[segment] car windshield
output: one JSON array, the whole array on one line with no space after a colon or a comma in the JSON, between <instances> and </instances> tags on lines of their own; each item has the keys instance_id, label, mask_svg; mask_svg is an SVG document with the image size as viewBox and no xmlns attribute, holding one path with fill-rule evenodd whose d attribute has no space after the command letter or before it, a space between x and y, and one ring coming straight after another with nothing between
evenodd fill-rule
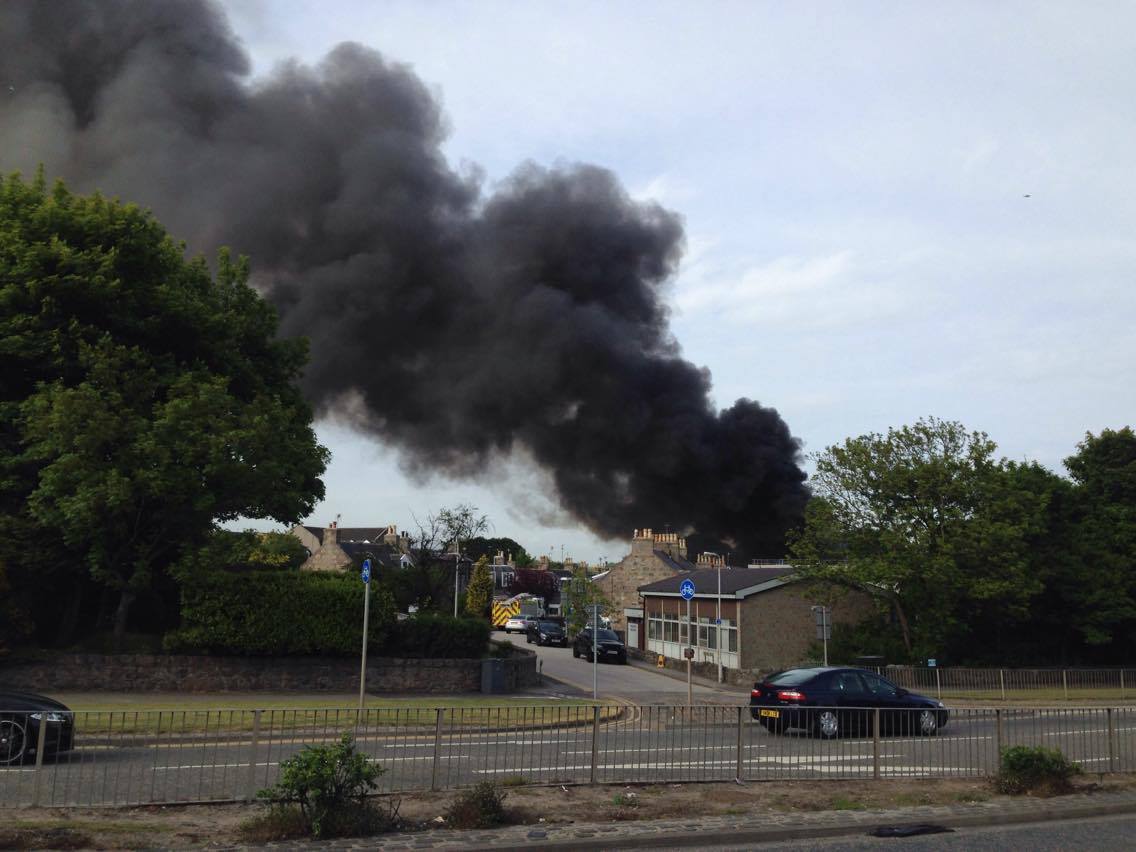
<instances>
[{"instance_id":1,"label":"car windshield","mask_svg":"<svg viewBox=\"0 0 1136 852\"><path fill-rule=\"evenodd\" d=\"M597 641L619 641L619 637L614 631L606 629L599 629L597 633ZM590 637L592 631L589 627L585 632Z\"/></svg>"},{"instance_id":2,"label":"car windshield","mask_svg":"<svg viewBox=\"0 0 1136 852\"><path fill-rule=\"evenodd\" d=\"M557 632L561 631L560 625L550 622L541 622L539 625L539 629L551 632Z\"/></svg>"},{"instance_id":3,"label":"car windshield","mask_svg":"<svg viewBox=\"0 0 1136 852\"><path fill-rule=\"evenodd\" d=\"M774 685L790 686L803 684L816 676L816 672L809 669L797 669L784 671L769 678L767 682Z\"/></svg>"}]
</instances>

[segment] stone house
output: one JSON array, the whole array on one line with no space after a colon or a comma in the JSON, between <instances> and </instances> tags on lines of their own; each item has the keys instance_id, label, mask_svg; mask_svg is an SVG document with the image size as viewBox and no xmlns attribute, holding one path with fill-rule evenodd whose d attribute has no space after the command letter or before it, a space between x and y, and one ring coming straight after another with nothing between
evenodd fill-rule
<instances>
[{"instance_id":1,"label":"stone house","mask_svg":"<svg viewBox=\"0 0 1136 852\"><path fill-rule=\"evenodd\" d=\"M404 555L410 551L410 539L405 533L399 534L394 524L383 527L357 528L340 528L337 522L333 522L325 528L297 525L290 530L291 534L299 538L310 555L301 566L301 570L320 571L343 570L367 557L372 559L375 570L399 568Z\"/></svg>"},{"instance_id":2,"label":"stone house","mask_svg":"<svg viewBox=\"0 0 1136 852\"><path fill-rule=\"evenodd\" d=\"M628 610L632 610L632 615L640 609L639 586L695 570L695 566L687 560L685 539L674 533L642 529L634 531L631 546L631 552L618 563L610 564L605 572L597 575L592 580L611 605L610 617L613 629L625 634L628 627Z\"/></svg>"},{"instance_id":3,"label":"stone house","mask_svg":"<svg viewBox=\"0 0 1136 852\"><path fill-rule=\"evenodd\" d=\"M819 595L816 587L796 582L790 563L759 564L744 568L718 567L713 558L699 562L713 567L678 574L640 586L641 614L633 619L628 632L628 644L653 655L660 655L673 660L682 660L685 647L695 648L695 663L717 666L720 657L724 669L754 672L790 667L806 660L811 645L817 641L817 622L813 607L823 603L830 609L826 617L830 624L855 624L873 612L873 602L867 594L843 590ZM695 595L688 607L680 592L680 585L688 578L695 584ZM716 621L721 618L720 634Z\"/></svg>"}]
</instances>

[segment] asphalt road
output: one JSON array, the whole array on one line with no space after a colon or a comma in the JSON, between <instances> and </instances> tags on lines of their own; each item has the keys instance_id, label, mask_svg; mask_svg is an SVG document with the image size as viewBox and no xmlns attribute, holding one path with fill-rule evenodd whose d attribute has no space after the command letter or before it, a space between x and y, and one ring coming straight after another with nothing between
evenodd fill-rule
<instances>
[{"instance_id":1,"label":"asphalt road","mask_svg":"<svg viewBox=\"0 0 1136 852\"><path fill-rule=\"evenodd\" d=\"M599 699L623 699L639 704L684 704L687 700L687 685L685 679L644 666L632 664L624 665L602 662L594 665ZM577 694L591 696L593 685L593 665L583 658L573 658L570 648L549 647L527 644L523 634L506 634L502 631L494 631L493 638L497 640L507 639L536 653L543 675L561 682L573 688ZM693 687L694 698L697 703L742 703L748 700L748 691L728 686L705 686L694 682Z\"/></svg>"},{"instance_id":2,"label":"asphalt road","mask_svg":"<svg viewBox=\"0 0 1136 852\"><path fill-rule=\"evenodd\" d=\"M407 730L377 729L359 732L359 747L385 769L381 790L448 788L484 780L553 783L620 782L674 782L732 780L737 772L740 734L742 774L746 780L872 778L878 765L880 777L975 777L989 775L996 763L998 731L990 714L958 715L937 737L882 737L878 753L871 737L850 737L827 741L799 733L771 735L736 707L707 705L688 714L683 707L628 707L620 719L602 723L594 731L591 724L531 726L526 729L443 729L439 734L429 726ZM31 803L38 782L41 804L94 804L193 801L239 798L274 782L281 762L310 742L331 741L337 732L328 730L262 736L255 751L247 738L148 743L127 739L87 743L36 773L30 768L0 768L0 802ZM1002 720L1002 743L1055 746L1090 771L1109 769L1108 733L1100 727L1100 715L1065 710L1057 716L1016 715ZM1112 760L1119 771L1136 770L1136 724L1114 727ZM543 716L544 722L555 722L555 708Z\"/></svg>"}]
</instances>

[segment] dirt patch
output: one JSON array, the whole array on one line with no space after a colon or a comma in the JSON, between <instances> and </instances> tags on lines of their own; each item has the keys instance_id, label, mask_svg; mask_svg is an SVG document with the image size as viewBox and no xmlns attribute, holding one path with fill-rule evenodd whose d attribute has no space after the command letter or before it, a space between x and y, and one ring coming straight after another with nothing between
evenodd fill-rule
<instances>
[{"instance_id":1,"label":"dirt patch","mask_svg":"<svg viewBox=\"0 0 1136 852\"><path fill-rule=\"evenodd\" d=\"M640 785L581 787L506 787L505 807L512 821L523 824L621 821L715 815L886 809L898 806L949 805L1002 800L986 780L937 780L839 781ZM5 809L0 836L0 849L125 849L152 848L187 849L240 844L239 825L265 810L257 804L225 805L159 806L115 809ZM457 794L451 792L402 795L400 813L409 830L435 827ZM1074 793L1136 788L1136 778L1125 776L1075 780Z\"/></svg>"}]
</instances>

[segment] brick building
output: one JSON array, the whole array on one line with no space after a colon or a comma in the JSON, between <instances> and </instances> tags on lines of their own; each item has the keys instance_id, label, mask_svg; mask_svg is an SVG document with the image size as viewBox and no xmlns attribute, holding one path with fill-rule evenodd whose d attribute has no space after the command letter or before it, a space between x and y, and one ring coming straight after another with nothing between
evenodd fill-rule
<instances>
[{"instance_id":1,"label":"brick building","mask_svg":"<svg viewBox=\"0 0 1136 852\"><path fill-rule=\"evenodd\" d=\"M717 570L712 553L699 563L714 566L674 575L640 586L641 615L632 619L627 642L649 653L681 661L685 647L695 648L695 663L717 665L719 652L726 669L754 672L790 667L804 661L818 636L813 606L823 603L830 608L830 624L855 624L872 612L873 603L866 594L848 591L819 596L816 588L796 582L790 564L781 563ZM687 603L679 593L680 584L690 578L697 592L690 603L690 622L687 618ZM721 651L716 619L721 618Z\"/></svg>"}]
</instances>

